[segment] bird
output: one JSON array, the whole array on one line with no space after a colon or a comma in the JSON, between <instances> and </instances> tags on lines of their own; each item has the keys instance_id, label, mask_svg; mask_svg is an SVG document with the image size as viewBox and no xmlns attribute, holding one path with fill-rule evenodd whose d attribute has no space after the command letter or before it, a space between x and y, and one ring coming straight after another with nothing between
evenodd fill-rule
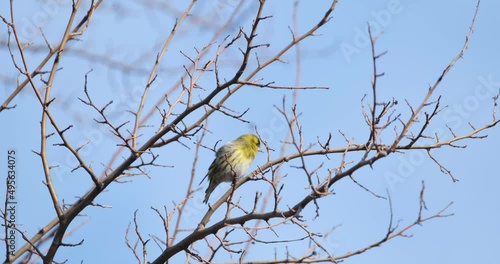
<instances>
[{"instance_id":1,"label":"bird","mask_svg":"<svg viewBox=\"0 0 500 264\"><path fill-rule=\"evenodd\" d=\"M209 185L205 192L205 197L202 203L207 203L211 194L218 185L223 182L231 182L244 176L248 170L250 165L255 158L260 146L260 140L255 134L243 134L235 140L227 143L220 147L216 152L216 156L209 168L207 173L200 183L201 184L208 176Z\"/></svg>"}]
</instances>

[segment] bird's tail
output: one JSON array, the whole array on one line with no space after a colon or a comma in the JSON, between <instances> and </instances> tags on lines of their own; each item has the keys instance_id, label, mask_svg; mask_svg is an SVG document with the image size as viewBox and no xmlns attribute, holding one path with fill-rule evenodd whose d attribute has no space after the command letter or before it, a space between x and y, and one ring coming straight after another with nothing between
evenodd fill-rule
<instances>
[{"instance_id":1,"label":"bird's tail","mask_svg":"<svg viewBox=\"0 0 500 264\"><path fill-rule=\"evenodd\" d=\"M209 185L205 192L206 193L203 202L204 203L206 204L207 203L210 196L213 191L217 186L218 185L214 182L216 181L210 181Z\"/></svg>"}]
</instances>

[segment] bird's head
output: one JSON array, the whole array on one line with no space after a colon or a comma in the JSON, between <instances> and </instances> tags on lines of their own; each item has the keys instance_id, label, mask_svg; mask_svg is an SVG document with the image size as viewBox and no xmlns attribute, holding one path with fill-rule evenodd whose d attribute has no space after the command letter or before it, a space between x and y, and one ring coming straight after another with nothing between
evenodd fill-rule
<instances>
[{"instance_id":1,"label":"bird's head","mask_svg":"<svg viewBox=\"0 0 500 264\"><path fill-rule=\"evenodd\" d=\"M251 156L255 157L256 154L260 147L260 141L258 137L256 135L252 134L246 134L241 136L236 140L239 142L240 142L245 145L245 149L251 153L250 157Z\"/></svg>"}]
</instances>

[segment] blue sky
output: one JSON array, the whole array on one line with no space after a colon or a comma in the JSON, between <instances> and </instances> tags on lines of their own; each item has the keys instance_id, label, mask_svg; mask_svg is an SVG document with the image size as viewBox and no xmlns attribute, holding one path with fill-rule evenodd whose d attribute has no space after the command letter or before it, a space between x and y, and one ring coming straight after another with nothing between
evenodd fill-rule
<instances>
[{"instance_id":1,"label":"blue sky","mask_svg":"<svg viewBox=\"0 0 500 264\"><path fill-rule=\"evenodd\" d=\"M444 1L379 0L355 2L340 0L330 23L318 31L318 35L301 43L300 85L327 86L329 90L299 91L297 101L305 142L316 142L317 135L324 140L331 131L335 148L346 145L338 130L358 144L367 139L367 129L362 117L360 99L371 91L371 56L369 46L364 42L367 22L377 31L384 31L377 43L377 51L388 51L379 61L378 69L386 74L379 81L379 97L383 102L394 98L400 102L396 108L405 118L410 113L403 100L416 103L424 97L429 87L461 49L469 28L476 2L472 1ZM453 202L447 213L454 213L451 217L432 220L410 230L411 238L397 238L380 247L349 259L345 263L491 263L497 256L496 249L500 243L500 216L497 167L500 136L498 128L492 128L484 140L465 140L466 149L446 148L435 150L432 154L460 180L454 184L422 151L394 154L376 163L373 167L360 169L353 177L375 193L392 197L394 217L403 226L413 222L418 213L421 182L425 181L427 210L423 215L431 215ZM116 108L109 110L117 124L131 118L125 111L137 109L137 100L159 48L187 3L173 4L168 11L131 2L110 1L98 10L85 34L69 45L53 88L54 101L53 110L62 127L73 123L74 127L67 135L77 146L92 139L82 155L99 172L112 154L118 141L91 119L97 116L76 98L83 97L84 74L90 71L89 90L97 104L102 105L113 99ZM64 241L73 244L85 238L84 245L73 248L61 248L57 260L69 259L69 263L133 263L134 259L124 242L124 233L136 209L143 233L162 235L162 224L150 207L172 209L172 202L178 202L184 195L194 155L194 143L185 141L191 150L175 144L158 150L159 161L175 168L151 168L151 178L141 176L128 179L128 183L114 184L94 202L113 207L108 209L94 207L86 209L72 227L88 221ZM500 87L500 40L497 36L499 1L482 0L469 49L442 83L433 99L442 94L441 105L449 105L434 121L431 131L447 131L447 125L457 133L468 133L470 123L478 127L491 121L493 104L491 98ZM40 107L29 86L13 102L18 107L0 113L2 124L1 160L6 160L6 149L15 148L18 152L19 222L30 237L55 216L43 179L40 160L31 150L39 150ZM387 201L375 198L345 178L334 187L335 194L321 200L320 219L306 217L312 230L322 232L340 224L324 243L337 256L363 247L381 238L387 228L389 213ZM216 113L210 120L205 143L211 147L219 140L226 142L253 130L254 125L264 133L268 144L278 151L286 131L284 121L274 108L285 96L288 109L292 101L292 92L287 90L262 90L245 86L228 101L228 107L240 112L250 108L245 117L251 124L245 124ZM236 6L237 1L198 2L189 21L190 28L181 28L165 56L148 102L152 104L177 81L188 61L179 51L192 56L210 40L215 26L220 24ZM69 13L69 5L63 1L15 2L17 20L25 41L30 41L33 48L44 47L43 37L34 28L40 25L51 44L58 41ZM257 41L272 44L269 48L258 49L259 58L266 59L291 39L288 26L292 26L293 1L270 1L263 13L274 17L263 22ZM63 148L51 148L50 162L60 167L53 171L54 183L61 199L70 204L92 186L90 180L82 171L70 172L74 161ZM295 85L296 59L293 50L284 56L285 63L272 65L256 77L283 85ZM285 163L283 170L289 176L284 180L283 205L292 205L307 193L304 176L292 167L296 162ZM328 2L315 0L299 2L299 32L304 32L322 16ZM8 51L3 46L0 52L1 101L11 93L18 75L12 66ZM236 34L240 25L248 29L256 9L255 1L246 1L237 19L239 24L227 29L222 36ZM185 228L194 228L206 209L199 202L203 194L201 190L186 210ZM240 56L237 49L228 51L221 61L221 76L230 77ZM266 190L261 182L250 182L238 190L243 203L249 203L257 190ZM201 149L196 181L200 181L213 158L212 151ZM248 261L275 254L272 246L257 246L249 252ZM105 56L128 65L137 66L140 70L125 73L103 61ZM30 68L34 68L45 53L28 52ZM156 116L143 131L145 136L152 134L159 124ZM199 81L206 90L213 89L214 78L208 75ZM261 152L250 169L265 163L267 157ZM8 16L8 2L0 2L0 14ZM296 256L302 255L303 245L289 246ZM339 157L334 156L325 167L334 168ZM151 241L150 259L159 254ZM0 37L6 42L6 26L0 28ZM82 51L103 56L90 60ZM312 168L326 159L310 159ZM218 196L228 187L227 183L213 193ZM283 227L283 238L295 232ZM388 181L394 174L398 177L397 183ZM382 137L389 140L393 134L387 133ZM280 152L274 151L271 158L277 158ZM220 256L214 261L230 261ZM313 207L303 212L312 215ZM200 255L206 253L200 243ZM272 239L272 233L263 236Z\"/></svg>"}]
</instances>

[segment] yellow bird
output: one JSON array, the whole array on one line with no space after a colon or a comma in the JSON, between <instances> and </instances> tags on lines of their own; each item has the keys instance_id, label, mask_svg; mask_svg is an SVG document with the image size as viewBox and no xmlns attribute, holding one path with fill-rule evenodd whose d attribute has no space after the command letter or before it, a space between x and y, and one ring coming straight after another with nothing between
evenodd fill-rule
<instances>
[{"instance_id":1,"label":"yellow bird","mask_svg":"<svg viewBox=\"0 0 500 264\"><path fill-rule=\"evenodd\" d=\"M235 178L237 179L243 177L247 172L251 163L255 158L260 146L260 140L255 134L244 134L235 140L225 144L217 150L216 157L210 166L207 175L201 180L200 185L208 176L209 185L205 193L204 203L207 203L211 194L218 185L222 182L232 182Z\"/></svg>"}]
</instances>

